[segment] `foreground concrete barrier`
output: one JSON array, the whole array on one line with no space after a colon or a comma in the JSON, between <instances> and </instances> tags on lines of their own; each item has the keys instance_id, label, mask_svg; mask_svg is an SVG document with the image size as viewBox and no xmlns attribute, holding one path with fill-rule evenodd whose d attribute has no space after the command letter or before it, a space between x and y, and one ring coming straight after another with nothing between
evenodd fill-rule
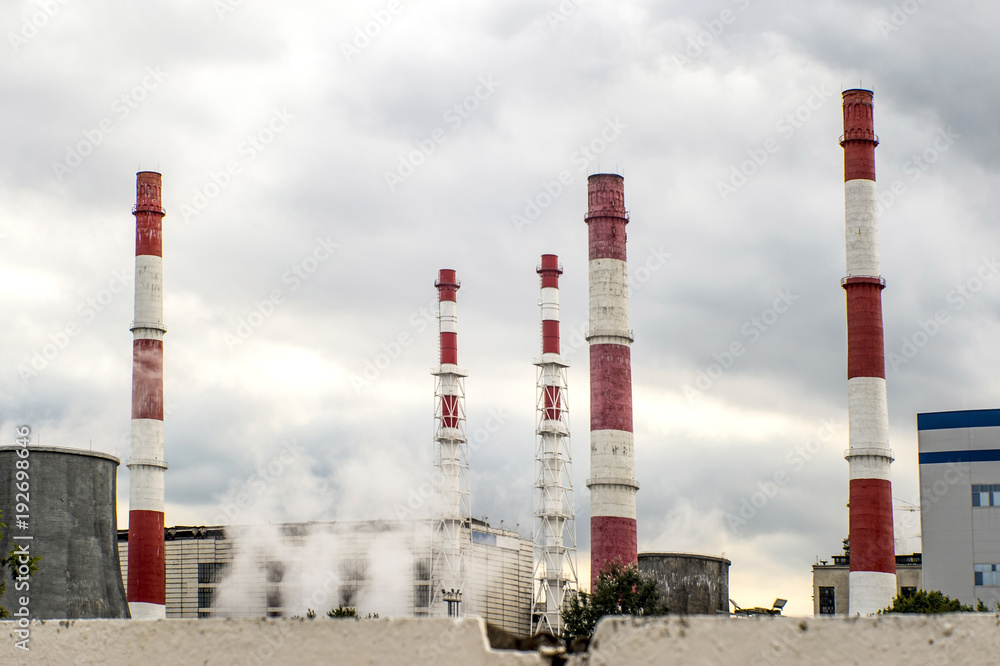
<instances>
[{"instance_id":1,"label":"foreground concrete barrier","mask_svg":"<svg viewBox=\"0 0 1000 666\"><path fill-rule=\"evenodd\" d=\"M474 666L538 666L549 663L537 654L489 650L483 620L407 619L365 621L337 620L322 617L311 620L288 619L274 620L165 620L157 621L89 620L31 622L29 652L17 648L14 622L1 622L4 644L0 649L0 664L44 664L78 666L119 664L158 665L209 665L272 666L276 664L323 664L431 666L453 663Z\"/></svg>"},{"instance_id":2,"label":"foreground concrete barrier","mask_svg":"<svg viewBox=\"0 0 1000 666\"><path fill-rule=\"evenodd\" d=\"M896 615L878 618L828 619L774 617L742 618L718 617L608 618L599 623L587 657L575 657L570 663L576 666L598 666L623 664L683 664L687 666L730 664L770 665L849 664L905 665L1000 664L1000 618L993 614L953 614L949 615Z\"/></svg>"},{"instance_id":3,"label":"foreground concrete barrier","mask_svg":"<svg viewBox=\"0 0 1000 666\"><path fill-rule=\"evenodd\" d=\"M16 647L16 624L0 622L0 664L55 664L70 666L129 663L144 666L174 664L270 666L274 664L369 664L415 666L449 664L476 666L538 666L553 663L536 653L490 650L482 620L414 619L363 621L318 619L310 620L173 620L150 622L111 620L91 620L31 622L28 653ZM567 666L666 664L704 665L898 664L913 666L929 664L1000 664L1000 618L992 614L961 614L940 616L895 616L871 619L730 618L726 617L608 618L600 623L588 653L569 656Z\"/></svg>"}]
</instances>

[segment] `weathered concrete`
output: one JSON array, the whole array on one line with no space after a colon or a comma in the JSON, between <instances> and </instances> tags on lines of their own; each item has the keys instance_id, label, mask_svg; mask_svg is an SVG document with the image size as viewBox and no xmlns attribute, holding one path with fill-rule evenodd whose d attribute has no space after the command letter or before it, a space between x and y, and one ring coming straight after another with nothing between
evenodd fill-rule
<instances>
[{"instance_id":1,"label":"weathered concrete","mask_svg":"<svg viewBox=\"0 0 1000 666\"><path fill-rule=\"evenodd\" d=\"M28 653L15 647L14 623L0 622L0 664L57 664L76 665L135 663L151 666L162 664L232 664L253 666L278 663L311 664L403 664L407 666L458 664L465 666L538 666L551 663L536 653L490 650L482 620L414 619L360 621L319 618L268 620L171 620L147 622L96 620L32 622ZM817 664L939 665L1000 663L1000 617L993 614L959 614L940 616L917 615L859 619L745 618L717 617L607 618L600 623L588 653L569 656L568 666L750 664L786 665Z\"/></svg>"},{"instance_id":2,"label":"weathered concrete","mask_svg":"<svg viewBox=\"0 0 1000 666\"><path fill-rule=\"evenodd\" d=\"M14 544L30 544L30 555L42 557L35 575L31 577L28 589L18 591L10 581L0 603L13 613L20 609L19 598L27 596L29 617L46 619L105 618L129 618L117 547L116 484L118 459L107 454L76 449L28 446L28 458L18 457L19 446L0 448L0 505L7 528L0 540L0 553L9 553ZM19 528L17 514L27 516L27 528ZM17 504L27 498L28 512L18 511ZM28 472L27 480L17 478L17 471ZM13 540L14 536L33 537L29 540Z\"/></svg>"},{"instance_id":3,"label":"weathered concrete","mask_svg":"<svg viewBox=\"0 0 1000 666\"><path fill-rule=\"evenodd\" d=\"M673 615L712 614L729 611L729 569L731 562L727 559L715 556L681 553L639 553L638 566L642 573L654 576L657 580L661 603L667 606Z\"/></svg>"},{"instance_id":4,"label":"weathered concrete","mask_svg":"<svg viewBox=\"0 0 1000 666\"><path fill-rule=\"evenodd\" d=\"M570 660L572 666L600 666L616 664L683 664L687 666L741 664L777 666L811 664L947 665L956 664L1000 664L1000 618L993 614L954 614L944 616L914 615L858 619L769 617L741 618L720 617L609 618L599 623L589 655Z\"/></svg>"},{"instance_id":5,"label":"weathered concrete","mask_svg":"<svg viewBox=\"0 0 1000 666\"><path fill-rule=\"evenodd\" d=\"M237 620L89 621L32 623L29 653L14 647L10 621L1 623L4 643L0 650L0 663L7 665L32 664L61 664L79 666L114 664L195 664L206 666L221 664L260 666L274 664L399 664L409 666L434 666L438 664L461 664L465 666L539 666L549 663L536 653L490 650L482 619L405 619L366 621L318 619Z\"/></svg>"}]
</instances>

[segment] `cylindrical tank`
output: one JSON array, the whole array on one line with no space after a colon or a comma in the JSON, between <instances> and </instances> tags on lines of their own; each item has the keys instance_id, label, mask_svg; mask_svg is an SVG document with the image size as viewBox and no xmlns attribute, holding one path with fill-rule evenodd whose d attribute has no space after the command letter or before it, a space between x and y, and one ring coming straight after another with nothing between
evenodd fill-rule
<instances>
[{"instance_id":1,"label":"cylindrical tank","mask_svg":"<svg viewBox=\"0 0 1000 666\"><path fill-rule=\"evenodd\" d=\"M672 614L713 614L729 611L729 569L731 562L727 559L715 556L683 553L638 553L638 567L642 573L656 578L660 595L660 603L667 606Z\"/></svg>"},{"instance_id":2,"label":"cylindrical tank","mask_svg":"<svg viewBox=\"0 0 1000 666\"><path fill-rule=\"evenodd\" d=\"M36 573L30 578L28 591L17 591L10 579L0 602L10 612L19 607L18 598L27 595L30 618L49 619L104 618L115 619L129 618L117 546L116 481L119 459L105 453L66 448L29 446L27 459L17 455L22 446L0 446L0 508L6 528L0 541L0 552L6 555L14 545L28 544L31 556L41 556ZM17 461L28 461L27 492L21 493L25 479L17 480ZM28 511L18 510L18 502L24 504L26 494Z\"/></svg>"}]
</instances>

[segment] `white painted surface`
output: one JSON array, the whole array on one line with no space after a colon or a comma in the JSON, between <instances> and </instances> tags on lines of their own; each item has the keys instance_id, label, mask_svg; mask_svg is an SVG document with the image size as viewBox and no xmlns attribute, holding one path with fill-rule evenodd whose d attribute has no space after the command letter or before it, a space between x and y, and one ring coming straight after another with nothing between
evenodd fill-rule
<instances>
[{"instance_id":1,"label":"white painted surface","mask_svg":"<svg viewBox=\"0 0 1000 666\"><path fill-rule=\"evenodd\" d=\"M128 604L132 620L164 620L166 616L166 609L165 605L155 604L144 602L129 602Z\"/></svg>"},{"instance_id":2,"label":"white painted surface","mask_svg":"<svg viewBox=\"0 0 1000 666\"><path fill-rule=\"evenodd\" d=\"M559 320L559 288L545 287L541 289L541 320Z\"/></svg>"},{"instance_id":3,"label":"white painted surface","mask_svg":"<svg viewBox=\"0 0 1000 666\"><path fill-rule=\"evenodd\" d=\"M164 437L163 432L164 422L156 419L133 419L131 423L131 445L130 454L132 458L157 460L163 462L164 450Z\"/></svg>"},{"instance_id":4,"label":"white painted surface","mask_svg":"<svg viewBox=\"0 0 1000 666\"><path fill-rule=\"evenodd\" d=\"M164 468L143 465L129 465L129 479L130 483L129 510L140 510L164 512Z\"/></svg>"},{"instance_id":5,"label":"white painted surface","mask_svg":"<svg viewBox=\"0 0 1000 666\"><path fill-rule=\"evenodd\" d=\"M588 483L591 494L590 508L592 517L599 516L606 516L636 519L636 492L634 487L627 485L607 485L599 484L592 478Z\"/></svg>"},{"instance_id":6,"label":"white painted surface","mask_svg":"<svg viewBox=\"0 0 1000 666\"><path fill-rule=\"evenodd\" d=\"M591 334L613 332L623 336L627 335L629 324L627 276L627 264L619 259L595 259L589 261L589 329Z\"/></svg>"},{"instance_id":7,"label":"white painted surface","mask_svg":"<svg viewBox=\"0 0 1000 666\"><path fill-rule=\"evenodd\" d=\"M847 276L879 276L879 253L876 205L876 185L874 181L863 179L856 179L845 182L845 215L847 270Z\"/></svg>"},{"instance_id":8,"label":"white painted surface","mask_svg":"<svg viewBox=\"0 0 1000 666\"><path fill-rule=\"evenodd\" d=\"M129 469L130 493L129 510L137 510L164 511L164 473L166 466L164 455L163 421L152 419L132 419L130 457L126 462Z\"/></svg>"},{"instance_id":9,"label":"white painted surface","mask_svg":"<svg viewBox=\"0 0 1000 666\"><path fill-rule=\"evenodd\" d=\"M896 576L890 573L876 572L850 571L849 576L849 617L859 615L863 617L873 615L891 605L897 593Z\"/></svg>"},{"instance_id":10,"label":"white painted surface","mask_svg":"<svg viewBox=\"0 0 1000 666\"><path fill-rule=\"evenodd\" d=\"M885 379L876 377L855 377L848 381L849 440L851 451L859 450L884 452L885 457L868 456L852 457L850 461L850 479L869 478L889 479L889 462L888 415Z\"/></svg>"},{"instance_id":11,"label":"white painted surface","mask_svg":"<svg viewBox=\"0 0 1000 666\"><path fill-rule=\"evenodd\" d=\"M591 446L591 464L590 479L595 480L606 478L634 478L634 458L633 433L619 430L596 430L590 432Z\"/></svg>"},{"instance_id":12,"label":"white painted surface","mask_svg":"<svg viewBox=\"0 0 1000 666\"><path fill-rule=\"evenodd\" d=\"M162 258L150 255L138 255L136 259L134 324L139 327L146 325L154 328L163 326L163 285Z\"/></svg>"},{"instance_id":13,"label":"white painted surface","mask_svg":"<svg viewBox=\"0 0 1000 666\"><path fill-rule=\"evenodd\" d=\"M440 332L457 333L457 301L443 300L440 303Z\"/></svg>"}]
</instances>

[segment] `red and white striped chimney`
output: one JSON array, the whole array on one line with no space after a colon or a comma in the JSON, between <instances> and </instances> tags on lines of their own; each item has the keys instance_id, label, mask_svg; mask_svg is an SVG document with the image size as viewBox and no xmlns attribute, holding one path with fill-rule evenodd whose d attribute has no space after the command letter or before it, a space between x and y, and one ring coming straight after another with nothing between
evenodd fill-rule
<instances>
[{"instance_id":1,"label":"red and white striped chimney","mask_svg":"<svg viewBox=\"0 0 1000 666\"><path fill-rule=\"evenodd\" d=\"M849 614L866 616L889 606L897 593L890 470L893 457L889 446L881 294L886 282L880 277L875 178L875 148L879 141L874 132L872 90L852 89L843 92L844 134L841 139L845 160L845 203L847 276L842 280L847 300L849 449L846 455L850 469L849 531L850 543Z\"/></svg>"},{"instance_id":2,"label":"red and white striped chimney","mask_svg":"<svg viewBox=\"0 0 1000 666\"><path fill-rule=\"evenodd\" d=\"M165 619L164 492L164 473L167 467L164 457L163 416L163 341L166 330L163 320L162 223L163 215L161 173L139 172L137 176L137 197L133 213L136 219L136 253L134 321L131 329L134 337L131 442L131 456L127 463L130 473L130 496L127 579L127 598L132 619Z\"/></svg>"},{"instance_id":3,"label":"red and white striped chimney","mask_svg":"<svg viewBox=\"0 0 1000 666\"><path fill-rule=\"evenodd\" d=\"M634 465L630 347L633 338L629 329L626 248L626 227L629 217L624 205L624 185L622 176L615 174L596 174L588 177L588 211L586 219L589 229L589 323L591 410L591 477L587 482L591 495L591 576L592 582L607 562L616 558L624 565L637 563L636 492Z\"/></svg>"},{"instance_id":4,"label":"red and white striped chimney","mask_svg":"<svg viewBox=\"0 0 1000 666\"><path fill-rule=\"evenodd\" d=\"M435 438L437 445L435 464L439 471L438 514L435 529L432 559L432 612L442 614L445 590L449 594L454 590L465 594L457 614L463 614L465 608L474 608L475 601L466 585L471 545L471 512L468 470L468 447L465 429L465 405L464 382L467 373L458 367L457 340L457 292L460 287L455 270L441 269L435 282L439 295L440 365L432 371L436 378L435 401Z\"/></svg>"},{"instance_id":5,"label":"red and white striped chimney","mask_svg":"<svg viewBox=\"0 0 1000 666\"><path fill-rule=\"evenodd\" d=\"M536 433L536 482L534 559L535 597L534 609L538 619L533 622L532 633L545 631L558 636L563 630L561 614L567 591L577 589L576 558L575 510L573 501L572 464L567 399L567 364L560 354L559 277L563 271L556 255L544 254L536 271L541 277L542 356L535 361L537 368L538 415Z\"/></svg>"}]
</instances>

